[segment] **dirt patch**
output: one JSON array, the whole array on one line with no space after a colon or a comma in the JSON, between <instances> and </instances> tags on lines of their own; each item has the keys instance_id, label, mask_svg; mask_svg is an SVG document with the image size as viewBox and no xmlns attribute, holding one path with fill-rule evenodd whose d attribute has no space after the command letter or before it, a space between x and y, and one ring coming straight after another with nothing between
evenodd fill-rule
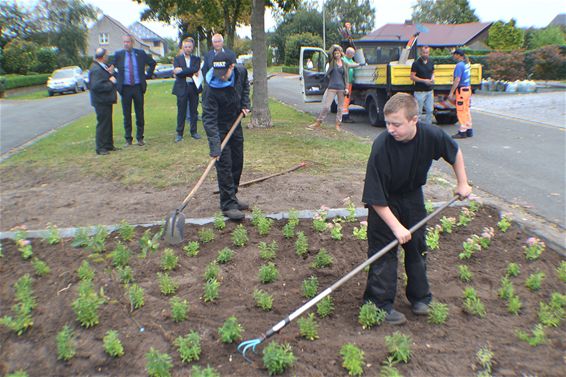
<instances>
[{"instance_id":1,"label":"dirt patch","mask_svg":"<svg viewBox=\"0 0 566 377\"><path fill-rule=\"evenodd\" d=\"M88 250L71 248L69 239L58 245L48 246L45 241L32 240L34 255L48 263L52 272L44 278L34 277L33 291L39 305L32 311L34 326L20 336L0 326L0 374L23 368L31 376L145 376L145 356L151 346L172 356L174 376L188 376L191 365L183 364L173 344L175 338L195 329L201 336L202 353L197 365L214 367L222 376L266 376L267 372L259 356L255 356L253 365L247 363L236 353L236 345L221 344L217 331L226 318L234 314L245 329L244 339L256 338L306 301L302 295L302 281L312 275L317 276L320 292L366 259L367 242L353 239L352 230L356 223L345 223L343 241L332 240L329 233L315 233L310 222L302 221L297 229L305 232L309 241L309 254L304 260L294 253L294 239L284 239L281 232L282 222L276 223L267 237L261 237L249 222L243 222L251 239L245 247L237 248L232 244L231 235L236 225L230 222L223 231L215 231L214 242L203 244L197 257L188 257L179 246L172 248L180 259L178 268L170 274L180 285L176 295L190 302L189 319L179 323L172 322L168 297L161 295L156 277L165 245L145 259L140 259L137 238L127 244L134 254L130 261L135 280L145 291L145 306L131 313L128 299L107 254L116 247L117 235L113 234L108 238L104 258L91 258ZM448 235L441 235L440 250L429 253L428 265L431 288L435 299L449 306L449 317L445 325L431 325L423 318L412 315L403 292L403 272L400 265L396 306L410 321L403 327L384 325L363 331L357 320L366 276L362 272L333 293L335 312L330 318L317 319L319 340L309 342L299 336L297 324L293 322L272 340L291 345L298 362L284 376L346 376L339 355L340 346L348 342L356 343L365 353L365 375L376 376L387 355L384 338L397 330L412 337L412 356L409 364L398 364L397 368L405 376L474 376L479 370L475 352L488 345L494 354L494 376L562 376L565 366L564 320L558 328L545 328L546 343L535 348L517 339L516 330L531 330L538 320L539 301L547 302L553 292L566 293L565 284L558 280L555 270L562 258L549 248L538 261L527 262L521 249L528 236L515 224L505 234L497 230L491 246L465 262L458 259L464 240L488 226L495 227L500 215L494 208L483 207L469 225ZM99 308L100 324L88 330L80 326L70 305L77 296L78 277L76 271L84 259L89 259L96 272L94 283L97 291L102 287L108 302ZM14 301L13 283L25 273L33 274L32 263L22 260L13 241L4 240L0 272L2 277L0 313L9 314ZM203 303L203 271L224 246L237 252L232 262L221 266L220 298L212 303ZM519 263L521 274L511 279L524 307L518 316L508 314L505 302L498 297L499 283L509 262ZM258 281L258 269L263 262L258 255L258 242L276 240L279 248L275 262L281 275L276 282L264 285ZM55 334L66 324L70 325L77 336L77 355L68 362L56 361ZM487 311L483 319L465 313L462 308L462 290L469 285L475 288ZM103 352L102 339L108 329L118 329L126 354L118 359L112 359ZM254 306L252 291L260 287L274 296L273 311L264 312ZM316 271L310 267L315 254L322 246L334 257L334 265ZM546 274L541 289L535 292L528 290L523 283L530 274L539 271ZM473 281L467 284L460 282L456 267L460 264L468 265L473 274ZM196 240L199 227L186 227L187 240ZM459 208L449 208L442 215L457 216ZM143 230L137 230L138 239Z\"/></svg>"}]
</instances>

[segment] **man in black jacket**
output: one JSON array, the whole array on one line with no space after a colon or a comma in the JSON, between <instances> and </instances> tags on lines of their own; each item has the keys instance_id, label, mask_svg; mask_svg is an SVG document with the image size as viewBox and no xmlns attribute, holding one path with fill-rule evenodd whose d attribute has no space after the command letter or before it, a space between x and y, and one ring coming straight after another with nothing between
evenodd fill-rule
<instances>
[{"instance_id":1,"label":"man in black jacket","mask_svg":"<svg viewBox=\"0 0 566 377\"><path fill-rule=\"evenodd\" d=\"M102 48L98 48L95 52L95 60L92 64L89 70L90 95L91 105L94 107L97 118L96 135L96 153L100 155L106 155L115 150L113 139L112 108L117 101L117 97L115 85L117 81L113 75L114 71L113 66L107 66L108 58L108 53L106 49Z\"/></svg>"},{"instance_id":2,"label":"man in black jacket","mask_svg":"<svg viewBox=\"0 0 566 377\"><path fill-rule=\"evenodd\" d=\"M121 96L122 100L126 146L132 145L132 119L131 115L132 101L133 99L136 117L136 138L139 146L145 145L144 140L144 96L147 86L146 80L152 77L156 64L155 60L144 51L140 49L133 48L134 42L134 38L130 35L124 35L123 40L124 49L120 50L115 53L114 64L118 70L117 79L117 89ZM146 75L145 66L148 65L149 69Z\"/></svg>"},{"instance_id":3,"label":"man in black jacket","mask_svg":"<svg viewBox=\"0 0 566 377\"><path fill-rule=\"evenodd\" d=\"M209 69L212 68L212 63L214 58L218 53L223 52L229 55L229 56L235 63L236 59L236 56L234 52L229 49L224 47L224 40L222 34L213 34L212 41L213 49L208 51L204 58L204 63L202 68L202 72L205 77Z\"/></svg>"},{"instance_id":4,"label":"man in black jacket","mask_svg":"<svg viewBox=\"0 0 566 377\"><path fill-rule=\"evenodd\" d=\"M194 39L189 37L183 40L182 45L182 49L183 53L175 57L174 62L174 71L176 78L173 88L172 93L177 96L177 126L176 130L177 134L175 142L183 141L183 136L185 124L185 120L187 113L187 100L189 105L189 113L191 114L190 123L190 130L191 136L195 139L201 138L197 131L197 124L198 114L197 110L198 104L198 91L193 79L200 69L200 58L192 54L194 47Z\"/></svg>"},{"instance_id":5,"label":"man in black jacket","mask_svg":"<svg viewBox=\"0 0 566 377\"><path fill-rule=\"evenodd\" d=\"M220 206L224 215L233 220L240 220L244 218L243 210L249 209L249 205L241 201L236 197L243 166L243 131L240 123L226 145L221 152L221 143L240 113L247 115L250 107L248 75L246 68L241 65L236 65L233 56L224 52L219 52L212 61L212 67L205 76L208 87L203 96L203 124L208 137L211 157L218 157L216 167L220 197Z\"/></svg>"}]
</instances>

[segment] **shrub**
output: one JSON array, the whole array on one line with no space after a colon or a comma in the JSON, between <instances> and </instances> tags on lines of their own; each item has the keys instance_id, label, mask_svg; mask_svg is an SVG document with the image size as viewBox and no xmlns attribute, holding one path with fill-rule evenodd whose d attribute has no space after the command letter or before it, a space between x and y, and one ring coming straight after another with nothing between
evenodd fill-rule
<instances>
[{"instance_id":1,"label":"shrub","mask_svg":"<svg viewBox=\"0 0 566 377\"><path fill-rule=\"evenodd\" d=\"M526 342L531 346L537 346L541 344L546 343L546 336L544 330L543 324L536 324L532 331L532 337L526 332L522 330L517 330L516 334L519 339Z\"/></svg>"},{"instance_id":2,"label":"shrub","mask_svg":"<svg viewBox=\"0 0 566 377\"><path fill-rule=\"evenodd\" d=\"M123 284L127 284L133 282L134 278L133 277L133 272L132 267L128 266L120 267L120 266L115 269L118 273L120 280Z\"/></svg>"},{"instance_id":3,"label":"shrub","mask_svg":"<svg viewBox=\"0 0 566 377\"><path fill-rule=\"evenodd\" d=\"M425 236L425 240L427 248L432 251L438 249L439 247L440 236L440 232L442 229L442 227L438 225L433 228L431 227L427 228L426 234Z\"/></svg>"},{"instance_id":4,"label":"shrub","mask_svg":"<svg viewBox=\"0 0 566 377\"><path fill-rule=\"evenodd\" d=\"M464 310L468 313L482 318L486 315L486 311L484 306L477 294L474 288L470 287L466 287L464 291Z\"/></svg>"},{"instance_id":5,"label":"shrub","mask_svg":"<svg viewBox=\"0 0 566 377\"><path fill-rule=\"evenodd\" d=\"M279 274L277 268L274 263L270 262L268 264L264 265L261 266L259 272L259 279L263 284L267 284L272 282L276 280L277 279Z\"/></svg>"},{"instance_id":6,"label":"shrub","mask_svg":"<svg viewBox=\"0 0 566 377\"><path fill-rule=\"evenodd\" d=\"M297 66L299 63L299 55L301 46L305 46L322 47L322 41L319 35L316 35L312 33L306 32L305 33L293 34L288 36L285 42L285 65L290 66ZM312 61L315 61L314 57Z\"/></svg>"},{"instance_id":7,"label":"shrub","mask_svg":"<svg viewBox=\"0 0 566 377\"><path fill-rule=\"evenodd\" d=\"M360 228L356 227L353 228L353 235L356 239L363 240L367 240L367 221L361 221L360 224Z\"/></svg>"},{"instance_id":8,"label":"shrub","mask_svg":"<svg viewBox=\"0 0 566 377\"><path fill-rule=\"evenodd\" d=\"M540 289L543 280L545 276L546 275L542 272L539 272L529 275L525 282L525 286L532 291L535 291Z\"/></svg>"},{"instance_id":9,"label":"shrub","mask_svg":"<svg viewBox=\"0 0 566 377\"><path fill-rule=\"evenodd\" d=\"M131 256L131 252L126 246L119 242L115 249L113 250L111 254L112 260L113 265L116 267L120 266L123 267L129 264L129 261Z\"/></svg>"},{"instance_id":10,"label":"shrub","mask_svg":"<svg viewBox=\"0 0 566 377\"><path fill-rule=\"evenodd\" d=\"M566 56L562 55L558 46L546 46L536 50L533 54L533 59L535 63L533 67L533 79L554 80L566 78Z\"/></svg>"},{"instance_id":11,"label":"shrub","mask_svg":"<svg viewBox=\"0 0 566 377\"><path fill-rule=\"evenodd\" d=\"M232 240L234 245L238 247L242 247L246 245L247 244L249 240L247 231L244 226L241 224L236 227L232 233Z\"/></svg>"},{"instance_id":12,"label":"shrub","mask_svg":"<svg viewBox=\"0 0 566 377\"><path fill-rule=\"evenodd\" d=\"M449 217L443 216L440 220L441 225L442 229L442 232L450 234L451 233L452 233L453 228L456 224L456 219L453 217Z\"/></svg>"},{"instance_id":13,"label":"shrub","mask_svg":"<svg viewBox=\"0 0 566 377\"><path fill-rule=\"evenodd\" d=\"M215 229L220 230L226 229L225 228L226 224L224 218L224 214L223 216L222 212L216 212L214 218L213 224Z\"/></svg>"},{"instance_id":14,"label":"shrub","mask_svg":"<svg viewBox=\"0 0 566 377\"><path fill-rule=\"evenodd\" d=\"M187 254L187 256L193 257L198 255L199 251L199 242L197 241L189 241L188 244L183 247L183 251Z\"/></svg>"},{"instance_id":15,"label":"shrub","mask_svg":"<svg viewBox=\"0 0 566 377\"><path fill-rule=\"evenodd\" d=\"M218 329L218 333L220 337L220 340L224 343L232 343L237 340L241 339L244 329L241 324L239 324L237 319L235 316L231 316L224 322L223 326Z\"/></svg>"},{"instance_id":16,"label":"shrub","mask_svg":"<svg viewBox=\"0 0 566 377\"><path fill-rule=\"evenodd\" d=\"M557 272L558 277L562 282L566 282L566 261L561 261L559 265L556 269L556 274Z\"/></svg>"},{"instance_id":17,"label":"shrub","mask_svg":"<svg viewBox=\"0 0 566 377\"><path fill-rule=\"evenodd\" d=\"M331 296L327 296L322 299L321 299L317 305L317 314L322 318L324 318L330 315L331 315L334 310L334 306L332 297Z\"/></svg>"},{"instance_id":18,"label":"shrub","mask_svg":"<svg viewBox=\"0 0 566 377\"><path fill-rule=\"evenodd\" d=\"M476 354L477 359L482 368L489 374L491 374L492 368L492 360L494 356L494 354L489 347L490 346L485 346L481 348L480 348Z\"/></svg>"},{"instance_id":19,"label":"shrub","mask_svg":"<svg viewBox=\"0 0 566 377\"><path fill-rule=\"evenodd\" d=\"M288 368L293 365L296 360L295 356L294 356L290 345L288 344L281 345L273 341L268 346L264 348L263 353L263 361L264 365L268 371L269 375L274 375L281 374Z\"/></svg>"},{"instance_id":20,"label":"shrub","mask_svg":"<svg viewBox=\"0 0 566 377\"><path fill-rule=\"evenodd\" d=\"M205 281L210 281L208 280L216 279L218 276L220 269L216 261L211 261L207 266L203 275Z\"/></svg>"},{"instance_id":21,"label":"shrub","mask_svg":"<svg viewBox=\"0 0 566 377\"><path fill-rule=\"evenodd\" d=\"M175 339L174 343L177 347L181 360L185 363L190 362L195 360L199 360L201 351L200 338L199 333L192 331L184 337L180 336Z\"/></svg>"},{"instance_id":22,"label":"shrub","mask_svg":"<svg viewBox=\"0 0 566 377\"><path fill-rule=\"evenodd\" d=\"M302 281L302 287L303 295L308 299L310 299L316 296L318 289L318 280L316 276L312 276Z\"/></svg>"},{"instance_id":23,"label":"shrub","mask_svg":"<svg viewBox=\"0 0 566 377\"><path fill-rule=\"evenodd\" d=\"M69 326L65 325L63 329L59 331L56 337L57 351L57 356L58 360L62 360L66 361L70 360L74 356L76 352L75 337L73 331Z\"/></svg>"},{"instance_id":24,"label":"shrub","mask_svg":"<svg viewBox=\"0 0 566 377\"><path fill-rule=\"evenodd\" d=\"M461 281L466 283L471 281L473 276L473 275L468 266L466 265L459 265L457 266L458 270L459 278Z\"/></svg>"},{"instance_id":25,"label":"shrub","mask_svg":"<svg viewBox=\"0 0 566 377\"><path fill-rule=\"evenodd\" d=\"M61 240L59 229L55 226L50 224L48 227L48 232L45 238L49 245L60 244Z\"/></svg>"},{"instance_id":26,"label":"shrub","mask_svg":"<svg viewBox=\"0 0 566 377\"><path fill-rule=\"evenodd\" d=\"M269 218L263 217L257 221L256 227L260 236L264 236L268 235L270 230L273 223L273 220Z\"/></svg>"},{"instance_id":27,"label":"shrub","mask_svg":"<svg viewBox=\"0 0 566 377\"><path fill-rule=\"evenodd\" d=\"M47 264L47 263L37 258L33 258L32 263L33 267L37 276L44 276L50 273L50 268Z\"/></svg>"},{"instance_id":28,"label":"shrub","mask_svg":"<svg viewBox=\"0 0 566 377\"><path fill-rule=\"evenodd\" d=\"M141 257L143 258L147 257L148 253L155 253L159 246L159 242L158 241L160 237L160 232L159 232L152 236L149 229L144 232L144 233L140 239L139 242L141 250Z\"/></svg>"},{"instance_id":29,"label":"shrub","mask_svg":"<svg viewBox=\"0 0 566 377\"><path fill-rule=\"evenodd\" d=\"M543 325L549 327L559 327L561 321L564 317L565 313L564 307L566 304L566 295L562 295L558 293L553 293L550 302L547 304L543 302L539 302L539 309L538 314L539 322Z\"/></svg>"},{"instance_id":30,"label":"shrub","mask_svg":"<svg viewBox=\"0 0 566 377\"><path fill-rule=\"evenodd\" d=\"M215 279L210 279L205 283L203 297L204 302L211 302L217 299L219 295L219 289L220 283Z\"/></svg>"},{"instance_id":31,"label":"shrub","mask_svg":"<svg viewBox=\"0 0 566 377\"><path fill-rule=\"evenodd\" d=\"M322 247L316 255L312 264L311 265L312 268L319 269L331 266L333 264L334 260L332 256L323 248Z\"/></svg>"},{"instance_id":32,"label":"shrub","mask_svg":"<svg viewBox=\"0 0 566 377\"><path fill-rule=\"evenodd\" d=\"M128 292L129 302L130 300L131 311L141 308L144 304L144 290L139 285L135 284L133 284L133 285L129 287Z\"/></svg>"},{"instance_id":33,"label":"shrub","mask_svg":"<svg viewBox=\"0 0 566 377\"><path fill-rule=\"evenodd\" d=\"M201 369L201 367L197 365L193 365L192 369L191 370L191 377L220 377L220 374L213 368L209 366L205 368Z\"/></svg>"},{"instance_id":34,"label":"shrub","mask_svg":"<svg viewBox=\"0 0 566 377\"><path fill-rule=\"evenodd\" d=\"M499 222L498 221L497 225L501 232L505 233L509 228L510 228L511 224L509 220L506 216L503 216Z\"/></svg>"},{"instance_id":35,"label":"shrub","mask_svg":"<svg viewBox=\"0 0 566 377\"><path fill-rule=\"evenodd\" d=\"M515 81L516 80L523 80L528 76L525 67L525 54L521 51L513 51L511 52L492 52L487 57L489 67L489 71L485 73L494 79L499 80Z\"/></svg>"},{"instance_id":36,"label":"shrub","mask_svg":"<svg viewBox=\"0 0 566 377\"><path fill-rule=\"evenodd\" d=\"M82 280L89 280L89 281L93 280L93 279L95 275L95 270L92 268L87 260L83 260L83 261L80 266L77 270L78 277Z\"/></svg>"},{"instance_id":37,"label":"shrub","mask_svg":"<svg viewBox=\"0 0 566 377\"><path fill-rule=\"evenodd\" d=\"M342 231L341 219L334 219L332 223L327 224L327 225L330 229L331 234L331 238L334 240L342 240L343 236Z\"/></svg>"},{"instance_id":38,"label":"shrub","mask_svg":"<svg viewBox=\"0 0 566 377\"><path fill-rule=\"evenodd\" d=\"M531 237L527 239L526 244L523 248L525 253L526 259L530 261L537 260L542 254L545 250L546 246L544 242L539 239L535 237Z\"/></svg>"},{"instance_id":39,"label":"shrub","mask_svg":"<svg viewBox=\"0 0 566 377\"><path fill-rule=\"evenodd\" d=\"M166 353L161 353L152 347L151 347L149 352L146 355L146 367L149 377L170 377L173 364L171 356Z\"/></svg>"},{"instance_id":40,"label":"shrub","mask_svg":"<svg viewBox=\"0 0 566 377\"><path fill-rule=\"evenodd\" d=\"M439 302L433 301L429 306L428 322L434 324L438 325L443 324L446 322L449 312L448 305Z\"/></svg>"},{"instance_id":41,"label":"shrub","mask_svg":"<svg viewBox=\"0 0 566 377\"><path fill-rule=\"evenodd\" d=\"M512 283L507 276L505 276L501 279L500 283L501 287L499 291L499 296L504 300L509 300L514 294L514 289Z\"/></svg>"},{"instance_id":42,"label":"shrub","mask_svg":"<svg viewBox=\"0 0 566 377\"><path fill-rule=\"evenodd\" d=\"M293 237L294 237L295 233L295 226L294 226L290 223L286 223L282 229L282 233L284 237L284 238L289 239Z\"/></svg>"},{"instance_id":43,"label":"shrub","mask_svg":"<svg viewBox=\"0 0 566 377\"><path fill-rule=\"evenodd\" d=\"M358 322L361 324L363 329L368 329L376 325L380 324L384 321L387 314L384 310L378 308L374 303L368 302L363 305L360 309L358 318Z\"/></svg>"},{"instance_id":44,"label":"shrub","mask_svg":"<svg viewBox=\"0 0 566 377\"><path fill-rule=\"evenodd\" d=\"M118 336L118 332L114 330L108 330L106 334L103 339L104 349L106 353L112 357L119 357L124 354L124 350L121 342Z\"/></svg>"},{"instance_id":45,"label":"shrub","mask_svg":"<svg viewBox=\"0 0 566 377\"><path fill-rule=\"evenodd\" d=\"M509 298L507 306L507 309L509 313L514 315L518 315L522 307L522 304L519 297L516 295L514 295Z\"/></svg>"},{"instance_id":46,"label":"shrub","mask_svg":"<svg viewBox=\"0 0 566 377\"><path fill-rule=\"evenodd\" d=\"M16 38L6 44L3 49L4 61L3 66L7 73L28 74L37 64L37 52L39 47L36 43Z\"/></svg>"},{"instance_id":47,"label":"shrub","mask_svg":"<svg viewBox=\"0 0 566 377\"><path fill-rule=\"evenodd\" d=\"M295 246L296 254L301 257L305 257L308 252L308 240L304 233L305 232L297 232L297 240L296 238Z\"/></svg>"},{"instance_id":48,"label":"shrub","mask_svg":"<svg viewBox=\"0 0 566 377\"><path fill-rule=\"evenodd\" d=\"M182 300L178 297L174 297L170 299L171 311L171 316L175 322L180 322L187 319L188 314L189 305L187 300Z\"/></svg>"},{"instance_id":49,"label":"shrub","mask_svg":"<svg viewBox=\"0 0 566 377\"><path fill-rule=\"evenodd\" d=\"M314 313L310 313L307 317L303 317L298 319L299 332L301 336L308 340L313 340L318 339L318 325L315 320Z\"/></svg>"},{"instance_id":50,"label":"shrub","mask_svg":"<svg viewBox=\"0 0 566 377\"><path fill-rule=\"evenodd\" d=\"M88 229L84 228L79 228L75 234L74 238L71 244L71 246L75 248L82 247L86 247L88 244L89 238L88 233Z\"/></svg>"},{"instance_id":51,"label":"shrub","mask_svg":"<svg viewBox=\"0 0 566 377\"><path fill-rule=\"evenodd\" d=\"M255 289L253 293L253 297L256 303L256 306L260 308L265 311L269 311L272 309L273 301L273 297L266 292L260 289Z\"/></svg>"},{"instance_id":52,"label":"shrub","mask_svg":"<svg viewBox=\"0 0 566 377\"><path fill-rule=\"evenodd\" d=\"M278 248L277 242L275 240L270 243L272 244L268 244L265 242L260 242L258 245L259 251L260 249L259 255L262 260L271 261L275 259Z\"/></svg>"},{"instance_id":53,"label":"shrub","mask_svg":"<svg viewBox=\"0 0 566 377\"><path fill-rule=\"evenodd\" d=\"M95 232L93 236L89 238L88 244L87 246L92 252L96 253L100 253L104 252L106 247L105 244L107 238L109 234L107 229L100 225L96 225Z\"/></svg>"},{"instance_id":54,"label":"shrub","mask_svg":"<svg viewBox=\"0 0 566 377\"><path fill-rule=\"evenodd\" d=\"M162 273L158 272L157 275L158 277L160 290L162 294L167 295L171 295L175 293L178 287L178 284L170 277L168 273Z\"/></svg>"},{"instance_id":55,"label":"shrub","mask_svg":"<svg viewBox=\"0 0 566 377\"><path fill-rule=\"evenodd\" d=\"M214 233L212 229L202 228L204 229L199 230L198 234L199 240L203 243L207 243L212 241L215 237Z\"/></svg>"},{"instance_id":56,"label":"shrub","mask_svg":"<svg viewBox=\"0 0 566 377\"><path fill-rule=\"evenodd\" d=\"M511 263L508 264L506 271L507 276L514 277L518 276L520 273L520 266L516 263L511 262Z\"/></svg>"},{"instance_id":57,"label":"shrub","mask_svg":"<svg viewBox=\"0 0 566 377\"><path fill-rule=\"evenodd\" d=\"M117 231L120 237L123 241L128 242L132 240L135 234L135 230L134 226L130 225L126 220L122 220L119 225Z\"/></svg>"},{"instance_id":58,"label":"shrub","mask_svg":"<svg viewBox=\"0 0 566 377\"><path fill-rule=\"evenodd\" d=\"M385 342L389 353L395 361L407 363L411 356L411 337L396 331L390 336L385 336Z\"/></svg>"},{"instance_id":59,"label":"shrub","mask_svg":"<svg viewBox=\"0 0 566 377\"><path fill-rule=\"evenodd\" d=\"M364 352L353 344L347 343L341 347L340 352L341 357L342 355L342 365L348 372L349 376L360 376L363 374L364 356Z\"/></svg>"},{"instance_id":60,"label":"shrub","mask_svg":"<svg viewBox=\"0 0 566 377\"><path fill-rule=\"evenodd\" d=\"M220 264L225 264L229 262L233 259L235 253L233 251L226 247L220 251L216 259L217 263Z\"/></svg>"},{"instance_id":61,"label":"shrub","mask_svg":"<svg viewBox=\"0 0 566 377\"><path fill-rule=\"evenodd\" d=\"M99 297L92 287L91 281L84 281L83 287L79 286L79 294L77 299L72 303L72 307L81 326L88 328L96 325L99 323L98 308L103 303L103 299Z\"/></svg>"}]
</instances>

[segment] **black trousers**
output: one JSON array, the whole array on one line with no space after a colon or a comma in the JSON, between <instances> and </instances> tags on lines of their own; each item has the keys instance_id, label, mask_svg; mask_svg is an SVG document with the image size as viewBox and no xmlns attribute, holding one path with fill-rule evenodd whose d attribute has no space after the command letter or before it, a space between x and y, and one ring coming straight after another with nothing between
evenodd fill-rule
<instances>
[{"instance_id":1,"label":"black trousers","mask_svg":"<svg viewBox=\"0 0 566 377\"><path fill-rule=\"evenodd\" d=\"M413 233L411 241L402 246L405 253L405 271L408 279L406 290L406 296L411 304L419 302L429 304L432 299L426 272L426 244L425 240L426 224ZM364 296L364 301L370 301L388 312L392 309L395 298L397 285L397 246L371 264ZM407 194L403 194L390 198L388 202L390 209L400 222L408 229L426 217L426 213L422 191L418 190ZM374 210L370 208L368 218L368 236L371 245L368 251L368 258L374 255L396 238L387 225Z\"/></svg>"},{"instance_id":2,"label":"black trousers","mask_svg":"<svg viewBox=\"0 0 566 377\"><path fill-rule=\"evenodd\" d=\"M132 106L132 100L134 104L136 120L136 138L139 142L144 139L144 96L141 85L138 84L133 86L124 85L121 93L122 99L122 107L124 119L125 139L131 142L132 140L132 118L131 114Z\"/></svg>"},{"instance_id":3,"label":"black trousers","mask_svg":"<svg viewBox=\"0 0 566 377\"><path fill-rule=\"evenodd\" d=\"M220 197L220 206L223 211L237 208L237 200L236 196L243 168L244 153L243 146L244 141L242 128L240 123L223 150L219 159L216 163L216 167ZM236 117L228 124L224 123L219 125L219 132L221 140L223 140Z\"/></svg>"},{"instance_id":4,"label":"black trousers","mask_svg":"<svg viewBox=\"0 0 566 377\"><path fill-rule=\"evenodd\" d=\"M197 89L193 82L187 85L187 90L183 96L177 96L177 127L176 129L177 135L183 136L184 132L186 116L187 116L187 107L191 115L190 124L190 135L197 133L197 129L198 111L197 113L199 97Z\"/></svg>"},{"instance_id":5,"label":"black trousers","mask_svg":"<svg viewBox=\"0 0 566 377\"><path fill-rule=\"evenodd\" d=\"M106 105L96 105L95 108L96 118L97 116L96 135L95 139L96 141L96 152L108 151L114 149L113 136L112 110L113 104L108 104Z\"/></svg>"}]
</instances>

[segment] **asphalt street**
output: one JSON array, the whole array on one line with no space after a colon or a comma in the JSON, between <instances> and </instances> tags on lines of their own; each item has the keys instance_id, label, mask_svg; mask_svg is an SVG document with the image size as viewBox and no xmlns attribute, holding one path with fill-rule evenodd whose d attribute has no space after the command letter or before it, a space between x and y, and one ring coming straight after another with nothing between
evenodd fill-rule
<instances>
[{"instance_id":1,"label":"asphalt street","mask_svg":"<svg viewBox=\"0 0 566 377\"><path fill-rule=\"evenodd\" d=\"M478 111L472 111L475 133L473 138L458 141L464 154L468 175L473 184L486 192L526 208L527 210L561 226L566 228L566 167L566 131L563 127L520 119ZM320 111L320 103L303 103L298 76L279 76L269 79L269 90L270 96L313 115ZM369 126L366 112L361 109L351 110L351 114L356 123L344 124L343 128L359 136L368 138L372 140L386 129ZM452 173L452 168L441 160L433 165L446 173ZM453 126L441 126L448 134L453 134L457 129ZM327 122L332 125L334 121L334 114L329 114ZM313 119L305 119L305 126ZM541 106L540 111L545 111Z\"/></svg>"}]
</instances>

